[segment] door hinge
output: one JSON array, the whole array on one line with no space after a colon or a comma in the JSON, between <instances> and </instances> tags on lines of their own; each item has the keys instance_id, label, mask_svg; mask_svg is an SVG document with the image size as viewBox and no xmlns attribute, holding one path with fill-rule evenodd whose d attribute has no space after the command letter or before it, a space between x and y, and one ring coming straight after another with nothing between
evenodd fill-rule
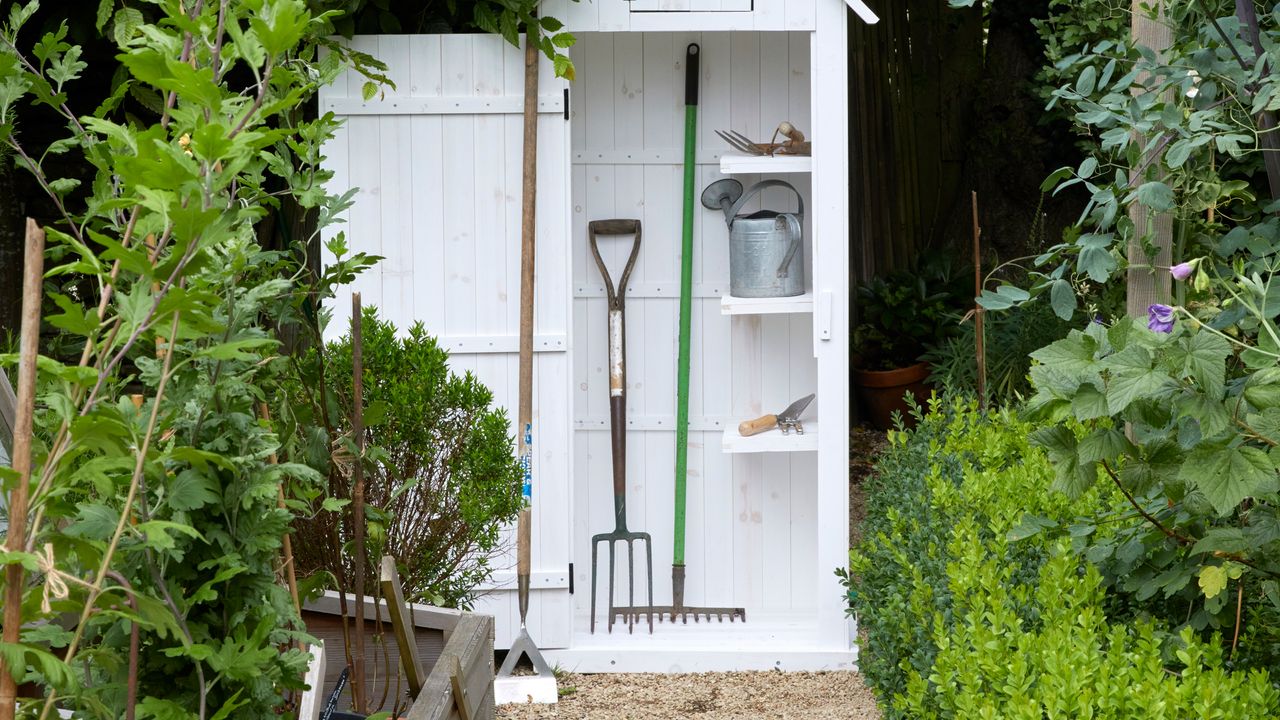
<instances>
[{"instance_id":1,"label":"door hinge","mask_svg":"<svg viewBox=\"0 0 1280 720\"><path fill-rule=\"evenodd\" d=\"M568 121L570 117L570 92L568 88L563 88L563 120Z\"/></svg>"},{"instance_id":2,"label":"door hinge","mask_svg":"<svg viewBox=\"0 0 1280 720\"><path fill-rule=\"evenodd\" d=\"M574 594L574 564L570 561L568 568L568 590L569 594Z\"/></svg>"}]
</instances>

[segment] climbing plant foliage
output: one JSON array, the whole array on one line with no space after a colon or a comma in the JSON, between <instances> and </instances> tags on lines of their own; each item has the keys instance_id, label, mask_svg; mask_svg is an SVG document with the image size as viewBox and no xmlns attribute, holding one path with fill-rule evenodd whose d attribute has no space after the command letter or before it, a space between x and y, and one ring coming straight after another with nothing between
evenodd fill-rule
<instances>
[{"instance_id":1,"label":"climbing plant foliage","mask_svg":"<svg viewBox=\"0 0 1280 720\"><path fill-rule=\"evenodd\" d=\"M40 358L31 524L24 550L0 557L27 570L21 644L0 646L6 671L38 688L21 710L48 718L58 706L81 718L276 718L289 691L300 687L307 656L293 643L303 637L294 602L277 578L282 539L293 512L279 497L320 493L320 476L306 465L274 462L279 440L259 413L282 368L274 328L319 298L298 296L302 249L268 253L257 244L255 226L285 197L329 224L348 201L324 192L321 145L336 127L332 115L301 122L297 107L347 65L340 48L322 58L317 51L328 23L299 0L161 1L144 9L102 3L98 24L110 28L124 76L112 97L87 116L69 110L85 64L63 25L41 36L27 25L38 3L15 4L0 26L0 140L30 179L45 189L60 214L48 223L47 288L56 310L44 320L78 351L70 355ZM50 109L66 123L65 136L45 148L23 143L21 115L29 102ZM61 153L83 157L91 177L57 177L46 160ZM160 97L154 115L142 117L117 112L126 93ZM321 290L345 279L368 259L358 256L332 267Z\"/></svg>"}]
</instances>

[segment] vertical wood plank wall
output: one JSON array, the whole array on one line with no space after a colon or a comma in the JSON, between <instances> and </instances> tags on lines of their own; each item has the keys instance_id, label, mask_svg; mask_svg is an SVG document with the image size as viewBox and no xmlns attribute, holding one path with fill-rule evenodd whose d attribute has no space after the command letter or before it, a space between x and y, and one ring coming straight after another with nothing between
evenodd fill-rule
<instances>
[{"instance_id":1,"label":"vertical wood plank wall","mask_svg":"<svg viewBox=\"0 0 1280 720\"><path fill-rule=\"evenodd\" d=\"M588 220L637 217L643 221L643 242L627 299L628 484L629 526L653 535L655 602L669 603L673 530L674 432L684 106L684 58L688 42L701 44L697 192L719 177L717 156L727 148L713 130L730 129L766 139L780 120L789 120L807 132L810 125L810 33L584 33L572 51L579 75L572 89L573 415L575 423L573 473L576 632L584 632L590 585L590 535L613 529L606 359L606 315L602 283L586 244ZM728 455L721 452L721 432L743 419L781 410L793 399L817 390L811 315L722 316L719 297L728 290L728 232L722 213L696 209L687 539L687 605L740 605L759 611L804 611L817 607L817 461L815 453ZM629 248L628 240L603 240L602 254L616 280ZM772 188L749 208L795 209L794 195ZM792 183L809 199L808 174L779 176ZM806 272L812 287L812 240L806 237ZM626 562L619 562L618 582L625 583ZM761 177L737 176L748 188Z\"/></svg>"},{"instance_id":2,"label":"vertical wood plank wall","mask_svg":"<svg viewBox=\"0 0 1280 720\"><path fill-rule=\"evenodd\" d=\"M351 290L360 291L364 302L403 330L419 320L450 352L453 372L470 371L489 388L514 424L517 398L522 136L523 52L494 35L358 36L352 46L385 62L396 87L352 114L326 149L326 166L334 172L331 192L359 188L344 224L329 229L326 238L342 230L352 248L386 258L337 297L329 338L347 332ZM568 131L561 111L539 114L539 168L534 425L535 429L533 572L562 576L566 581L532 593L529 622L540 641L551 647L568 645L570 628L567 577L570 545L568 476L570 472L569 362ZM439 97L505 99L507 111L434 114L400 112L405 101ZM519 620L512 592L497 591L480 598L476 609L494 614L498 638L509 640ZM346 80L321 91L321 111L338 103L359 104L364 77L349 72ZM544 61L539 95L559 100L564 83L555 79ZM498 571L508 571L514 562L509 552L494 563Z\"/></svg>"}]
</instances>

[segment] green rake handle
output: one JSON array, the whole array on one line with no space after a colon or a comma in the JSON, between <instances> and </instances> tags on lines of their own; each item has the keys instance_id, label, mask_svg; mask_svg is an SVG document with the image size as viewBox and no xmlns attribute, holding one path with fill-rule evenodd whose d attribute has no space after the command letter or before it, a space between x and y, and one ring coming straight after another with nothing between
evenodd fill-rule
<instances>
[{"instance_id":1,"label":"green rake handle","mask_svg":"<svg viewBox=\"0 0 1280 720\"><path fill-rule=\"evenodd\" d=\"M687 479L688 424L693 245L693 227L695 200L696 143L699 61L699 45L692 43L687 47L685 67L686 73L686 101L684 147L683 220L681 255L681 292L680 296L676 423L676 448L673 565L682 568L684 564Z\"/></svg>"}]
</instances>

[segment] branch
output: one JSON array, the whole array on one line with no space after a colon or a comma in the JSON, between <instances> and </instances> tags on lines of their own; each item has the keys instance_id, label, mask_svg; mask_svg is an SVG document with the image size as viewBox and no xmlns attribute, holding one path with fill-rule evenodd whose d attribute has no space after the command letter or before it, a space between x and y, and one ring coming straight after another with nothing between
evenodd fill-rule
<instances>
[{"instance_id":1,"label":"branch","mask_svg":"<svg viewBox=\"0 0 1280 720\"><path fill-rule=\"evenodd\" d=\"M1168 528L1138 504L1132 494L1125 488L1116 474L1105 460L1100 462L1106 472L1128 501L1148 522L1181 545L1192 545L1197 541Z\"/></svg>"}]
</instances>

